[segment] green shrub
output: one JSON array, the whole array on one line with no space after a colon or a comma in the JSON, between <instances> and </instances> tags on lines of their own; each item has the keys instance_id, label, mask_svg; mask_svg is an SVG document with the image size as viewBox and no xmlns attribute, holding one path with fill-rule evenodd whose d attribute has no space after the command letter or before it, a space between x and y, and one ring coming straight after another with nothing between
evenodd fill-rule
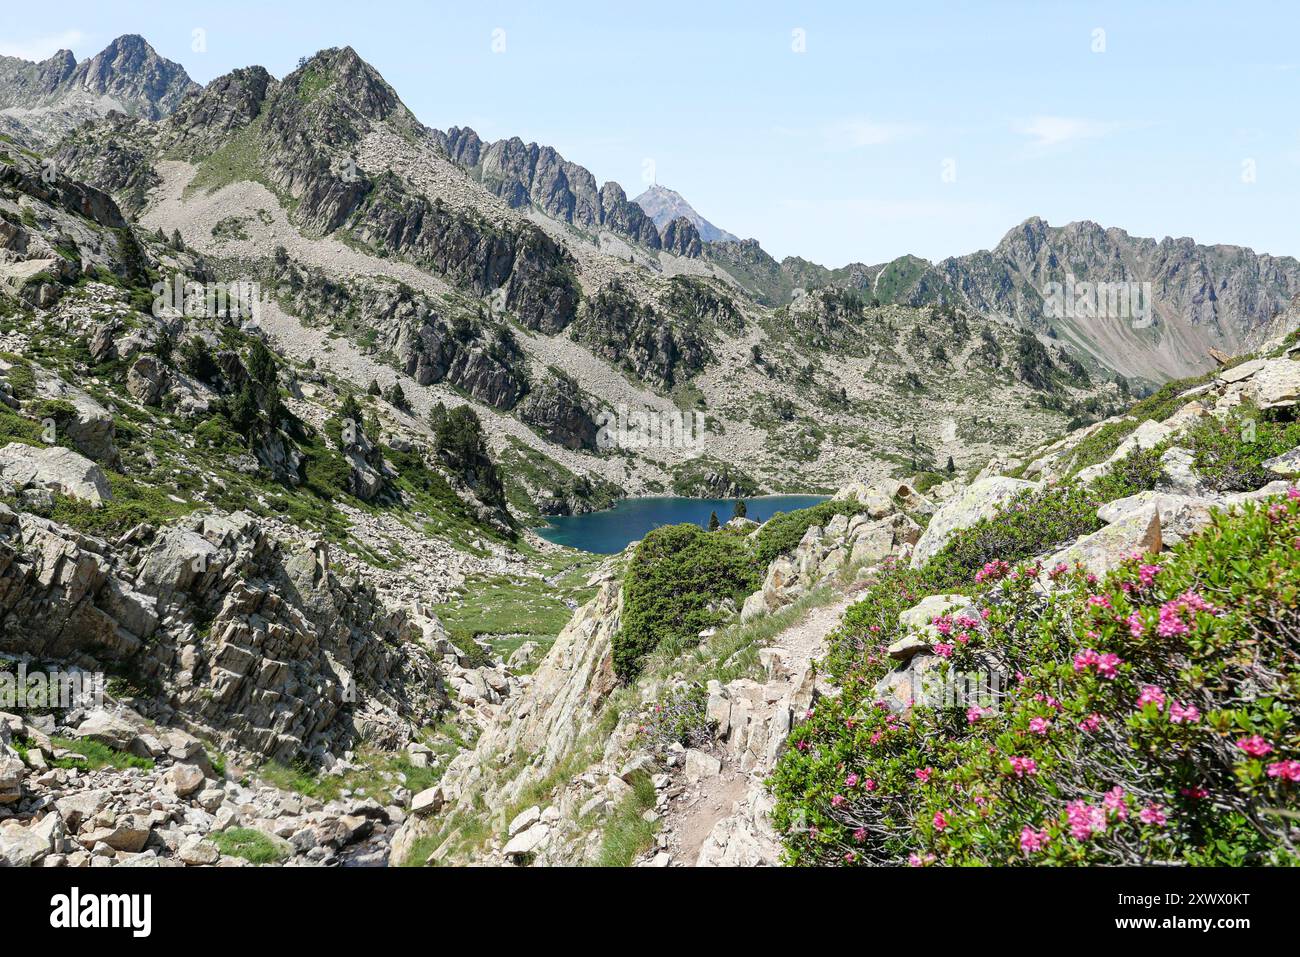
<instances>
[{"instance_id":1,"label":"green shrub","mask_svg":"<svg viewBox=\"0 0 1300 957\"><path fill-rule=\"evenodd\" d=\"M665 641L676 650L696 644L699 632L720 623L724 616L719 606L726 601L739 602L760 583L744 541L734 536L709 533L693 523L659 527L646 535L629 561L623 585L623 622L613 641L614 670L619 677L629 681L640 672L645 656Z\"/></svg>"},{"instance_id":2,"label":"green shrub","mask_svg":"<svg viewBox=\"0 0 1300 957\"><path fill-rule=\"evenodd\" d=\"M763 572L770 562L780 555L792 551L799 543L808 528L815 525L824 527L834 516L843 514L851 517L866 510L866 506L855 500L831 500L787 513L777 512L762 525L754 542L754 564Z\"/></svg>"},{"instance_id":3,"label":"green shrub","mask_svg":"<svg viewBox=\"0 0 1300 957\"><path fill-rule=\"evenodd\" d=\"M1022 492L991 518L982 519L953 538L926 564L937 584L968 584L985 565L995 560L1017 562L1044 552L1099 529L1103 525L1095 513L1101 503L1093 492L1073 486L1060 486L1037 491Z\"/></svg>"},{"instance_id":4,"label":"green shrub","mask_svg":"<svg viewBox=\"0 0 1300 957\"><path fill-rule=\"evenodd\" d=\"M831 637L830 671L842 693L819 700L811 718L795 729L770 783L778 802L773 815L791 864L1161 864L1225 865L1298 864L1294 809L1300 796L1300 665L1293 651L1300 636L1300 566L1293 551L1300 532L1300 491L1288 495L1213 518L1211 526L1156 562L1132 559L1099 582L1078 571L1055 572L1055 588L1044 596L1033 573L1006 573L975 587L976 614L937 622L950 633L939 675L993 668L1009 678L992 701L921 702L901 715L877 702L876 683L894 667L885 648L901 635L897 613L917 599L918 573L904 568L881 576Z\"/></svg>"},{"instance_id":5,"label":"green shrub","mask_svg":"<svg viewBox=\"0 0 1300 957\"><path fill-rule=\"evenodd\" d=\"M1194 456L1194 468L1212 490L1227 492L1252 491L1279 477L1262 465L1263 461L1288 451L1300 445L1300 422L1283 423L1264 419L1254 406L1244 405L1236 408L1224 422L1209 416L1201 420L1192 429L1187 440Z\"/></svg>"},{"instance_id":6,"label":"green shrub","mask_svg":"<svg viewBox=\"0 0 1300 957\"><path fill-rule=\"evenodd\" d=\"M1124 458L1113 464L1108 473L1096 479L1089 485L1094 497L1100 502L1109 502L1144 491L1153 490L1165 478L1160 459L1165 446L1163 444L1151 449L1134 448Z\"/></svg>"}]
</instances>

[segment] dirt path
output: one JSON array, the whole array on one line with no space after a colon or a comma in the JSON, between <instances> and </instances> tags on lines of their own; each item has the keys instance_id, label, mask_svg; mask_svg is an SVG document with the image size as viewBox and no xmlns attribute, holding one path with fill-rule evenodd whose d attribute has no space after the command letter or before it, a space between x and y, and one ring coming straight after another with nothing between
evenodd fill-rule
<instances>
[{"instance_id":1,"label":"dirt path","mask_svg":"<svg viewBox=\"0 0 1300 957\"><path fill-rule=\"evenodd\" d=\"M815 608L775 637L763 652L768 665L768 680L762 685L742 679L725 686L731 700L733 717L741 707L746 709L747 740L734 733L716 746L713 754L721 760L720 773L703 778L684 792L664 816L662 829L673 866L737 865L741 866L772 865L779 862L780 843L768 820L771 802L763 781L773 768L777 738L785 739L781 709L789 710L807 677L810 664L825 653L827 635L838 626L847 607L858 599L856 587L829 605ZM762 742L758 759L752 761L755 740Z\"/></svg>"}]
</instances>

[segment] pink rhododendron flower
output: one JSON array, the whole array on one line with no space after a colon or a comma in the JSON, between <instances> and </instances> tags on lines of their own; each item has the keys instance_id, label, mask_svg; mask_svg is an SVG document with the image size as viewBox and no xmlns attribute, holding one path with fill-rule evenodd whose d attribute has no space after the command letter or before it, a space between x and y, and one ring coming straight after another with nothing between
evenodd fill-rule
<instances>
[{"instance_id":1,"label":"pink rhododendron flower","mask_svg":"<svg viewBox=\"0 0 1300 957\"><path fill-rule=\"evenodd\" d=\"M1049 842L1049 835L1046 829L1037 830L1025 825L1022 829L1020 837L1020 849L1026 854L1034 853L1042 849Z\"/></svg>"},{"instance_id":2,"label":"pink rhododendron flower","mask_svg":"<svg viewBox=\"0 0 1300 957\"><path fill-rule=\"evenodd\" d=\"M854 840L860 843L866 840L867 830L862 827L858 827L853 833Z\"/></svg>"},{"instance_id":3,"label":"pink rhododendron flower","mask_svg":"<svg viewBox=\"0 0 1300 957\"><path fill-rule=\"evenodd\" d=\"M1219 614L1219 610L1190 590L1177 598L1166 602L1160 607L1157 633L1162 637L1172 637L1190 632L1189 618L1194 618L1195 613L1204 612L1214 615Z\"/></svg>"},{"instance_id":4,"label":"pink rhododendron flower","mask_svg":"<svg viewBox=\"0 0 1300 957\"><path fill-rule=\"evenodd\" d=\"M834 794L831 800L831 805L834 807L838 807L844 804L847 800L841 794Z\"/></svg>"},{"instance_id":5,"label":"pink rhododendron flower","mask_svg":"<svg viewBox=\"0 0 1300 957\"><path fill-rule=\"evenodd\" d=\"M1171 723L1178 724L1193 724L1198 722L1200 717L1199 709L1194 705L1186 705L1180 702L1175 702L1171 704L1169 715Z\"/></svg>"},{"instance_id":6,"label":"pink rhododendron flower","mask_svg":"<svg viewBox=\"0 0 1300 957\"><path fill-rule=\"evenodd\" d=\"M940 831L945 830L948 826L948 822L943 812L941 811L936 811L932 819L934 827Z\"/></svg>"},{"instance_id":7,"label":"pink rhododendron flower","mask_svg":"<svg viewBox=\"0 0 1300 957\"><path fill-rule=\"evenodd\" d=\"M851 863L855 860L856 856L855 852L851 851L847 851L844 855L844 859L846 863Z\"/></svg>"},{"instance_id":8,"label":"pink rhododendron flower","mask_svg":"<svg viewBox=\"0 0 1300 957\"><path fill-rule=\"evenodd\" d=\"M933 772L933 768L927 767L925 768L917 769L915 773L916 778L922 783L928 783Z\"/></svg>"},{"instance_id":9,"label":"pink rhododendron flower","mask_svg":"<svg viewBox=\"0 0 1300 957\"><path fill-rule=\"evenodd\" d=\"M1088 606L1092 608L1099 608L1107 610L1114 610L1108 595L1095 594L1088 597L1087 602Z\"/></svg>"},{"instance_id":10,"label":"pink rhododendron flower","mask_svg":"<svg viewBox=\"0 0 1300 957\"><path fill-rule=\"evenodd\" d=\"M855 773L850 773L845 780L845 786L851 788L856 786L859 781L859 776Z\"/></svg>"},{"instance_id":11,"label":"pink rhododendron flower","mask_svg":"<svg viewBox=\"0 0 1300 957\"><path fill-rule=\"evenodd\" d=\"M1076 800L1069 803L1066 808L1067 824L1073 837L1081 842L1087 840L1097 833L1103 833L1107 826L1106 812L1104 808L1090 805L1081 800Z\"/></svg>"},{"instance_id":12,"label":"pink rhododendron flower","mask_svg":"<svg viewBox=\"0 0 1300 957\"><path fill-rule=\"evenodd\" d=\"M1122 787L1116 786L1109 791L1103 798L1103 805L1109 811L1115 814L1118 819L1122 821L1127 819L1129 811L1125 798L1125 793Z\"/></svg>"},{"instance_id":13,"label":"pink rhododendron flower","mask_svg":"<svg viewBox=\"0 0 1300 957\"><path fill-rule=\"evenodd\" d=\"M1269 777L1280 778L1292 782L1300 782L1300 761L1294 760L1287 760L1273 763L1267 766L1267 773Z\"/></svg>"},{"instance_id":14,"label":"pink rhododendron flower","mask_svg":"<svg viewBox=\"0 0 1300 957\"><path fill-rule=\"evenodd\" d=\"M1050 728L1050 723L1046 718L1040 717L1035 717L1029 721L1029 730L1033 733L1040 735L1046 735Z\"/></svg>"},{"instance_id":15,"label":"pink rhododendron flower","mask_svg":"<svg viewBox=\"0 0 1300 957\"><path fill-rule=\"evenodd\" d=\"M1099 675L1108 679L1116 678L1118 665L1122 662L1117 654L1111 653L1101 655L1096 667Z\"/></svg>"},{"instance_id":16,"label":"pink rhododendron flower","mask_svg":"<svg viewBox=\"0 0 1300 957\"><path fill-rule=\"evenodd\" d=\"M962 629L970 629L975 628L979 625L979 621L963 613L955 619L956 626Z\"/></svg>"},{"instance_id":17,"label":"pink rhododendron flower","mask_svg":"<svg viewBox=\"0 0 1300 957\"><path fill-rule=\"evenodd\" d=\"M995 581L1004 577L1012 570L1009 563L1003 560L995 559L985 564L981 570L975 574L975 579L976 583L981 583L985 581Z\"/></svg>"},{"instance_id":18,"label":"pink rhododendron flower","mask_svg":"<svg viewBox=\"0 0 1300 957\"><path fill-rule=\"evenodd\" d=\"M1134 610L1126 620L1132 637L1135 638L1141 638L1145 631L1145 624L1142 619L1140 612Z\"/></svg>"},{"instance_id":19,"label":"pink rhododendron flower","mask_svg":"<svg viewBox=\"0 0 1300 957\"><path fill-rule=\"evenodd\" d=\"M806 751L808 749L809 745L807 741L802 739L797 742L796 746L798 750L802 751Z\"/></svg>"},{"instance_id":20,"label":"pink rhododendron flower","mask_svg":"<svg viewBox=\"0 0 1300 957\"><path fill-rule=\"evenodd\" d=\"M1099 675L1112 680L1117 675L1117 668L1122 660L1114 653L1100 654L1092 648L1088 648L1076 654L1074 661L1074 669L1076 673L1084 671L1090 667L1095 667Z\"/></svg>"},{"instance_id":21,"label":"pink rhododendron flower","mask_svg":"<svg viewBox=\"0 0 1300 957\"><path fill-rule=\"evenodd\" d=\"M1034 776L1037 772L1037 768L1035 760L1031 758L1022 756L1014 756L1009 759L1013 772L1016 777Z\"/></svg>"},{"instance_id":22,"label":"pink rhododendron flower","mask_svg":"<svg viewBox=\"0 0 1300 957\"><path fill-rule=\"evenodd\" d=\"M874 779L868 779L864 783L865 790L870 791L868 792L876 790L877 785Z\"/></svg>"},{"instance_id":23,"label":"pink rhododendron flower","mask_svg":"<svg viewBox=\"0 0 1300 957\"><path fill-rule=\"evenodd\" d=\"M1161 566L1154 564L1143 564L1138 568L1139 581L1142 586L1147 587L1151 586L1154 582L1157 574L1161 571Z\"/></svg>"},{"instance_id":24,"label":"pink rhododendron flower","mask_svg":"<svg viewBox=\"0 0 1300 957\"><path fill-rule=\"evenodd\" d=\"M1273 751L1273 746L1259 735L1257 734L1250 737L1237 740L1237 747L1247 754L1254 757L1263 757Z\"/></svg>"},{"instance_id":25,"label":"pink rhododendron flower","mask_svg":"<svg viewBox=\"0 0 1300 957\"><path fill-rule=\"evenodd\" d=\"M964 645L970 641L971 637L968 631L960 631L956 637L957 642Z\"/></svg>"},{"instance_id":26,"label":"pink rhododendron flower","mask_svg":"<svg viewBox=\"0 0 1300 957\"><path fill-rule=\"evenodd\" d=\"M955 650L955 646L950 643L941 643L933 644L932 649L935 654L942 658L950 658Z\"/></svg>"},{"instance_id":27,"label":"pink rhododendron flower","mask_svg":"<svg viewBox=\"0 0 1300 957\"><path fill-rule=\"evenodd\" d=\"M1143 823L1156 826L1164 826L1168 820L1160 805L1152 803L1143 808L1139 813L1139 818Z\"/></svg>"},{"instance_id":28,"label":"pink rhododendron flower","mask_svg":"<svg viewBox=\"0 0 1300 957\"><path fill-rule=\"evenodd\" d=\"M1180 788L1180 795L1193 799L1203 799L1209 796L1208 790L1202 787L1195 786Z\"/></svg>"},{"instance_id":29,"label":"pink rhododendron flower","mask_svg":"<svg viewBox=\"0 0 1300 957\"><path fill-rule=\"evenodd\" d=\"M938 632L942 635L946 636L950 634L953 627L953 623L951 617L945 614L945 615L936 616L932 619L932 623Z\"/></svg>"},{"instance_id":30,"label":"pink rhododendron flower","mask_svg":"<svg viewBox=\"0 0 1300 957\"><path fill-rule=\"evenodd\" d=\"M1058 579L1069 571L1069 566L1065 563L1059 563L1048 572L1050 578L1054 581Z\"/></svg>"},{"instance_id":31,"label":"pink rhododendron flower","mask_svg":"<svg viewBox=\"0 0 1300 957\"><path fill-rule=\"evenodd\" d=\"M971 706L966 713L968 724L975 724L984 717L995 712L992 707Z\"/></svg>"},{"instance_id":32,"label":"pink rhododendron flower","mask_svg":"<svg viewBox=\"0 0 1300 957\"><path fill-rule=\"evenodd\" d=\"M1166 700L1164 692L1160 687L1153 685L1144 685L1137 700L1137 704L1140 709L1148 704L1155 704L1157 710L1162 710Z\"/></svg>"},{"instance_id":33,"label":"pink rhododendron flower","mask_svg":"<svg viewBox=\"0 0 1300 957\"><path fill-rule=\"evenodd\" d=\"M1294 487L1289 487L1286 494L1289 500L1296 500L1300 499L1300 488Z\"/></svg>"},{"instance_id":34,"label":"pink rhododendron flower","mask_svg":"<svg viewBox=\"0 0 1300 957\"><path fill-rule=\"evenodd\" d=\"M1102 720L1100 714L1092 713L1079 722L1078 726L1080 730L1087 732L1095 731L1100 725Z\"/></svg>"}]
</instances>

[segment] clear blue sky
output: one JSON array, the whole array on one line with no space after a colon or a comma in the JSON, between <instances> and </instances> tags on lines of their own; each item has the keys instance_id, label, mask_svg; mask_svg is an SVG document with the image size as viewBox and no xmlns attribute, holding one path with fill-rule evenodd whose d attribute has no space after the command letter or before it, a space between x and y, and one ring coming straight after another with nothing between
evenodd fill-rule
<instances>
[{"instance_id":1,"label":"clear blue sky","mask_svg":"<svg viewBox=\"0 0 1300 957\"><path fill-rule=\"evenodd\" d=\"M49 0L31 17L11 18L0 35L0 53L42 57L65 45L84 58L121 33L138 32L202 83L238 66L258 63L282 77L304 53L348 43L379 69L423 122L432 126L471 125L488 139L514 135L548 144L636 196L649 159L659 182L682 192L707 219L742 236L755 236L777 257L795 253L832 266L856 260L876 263L909 252L935 259L989 247L1021 219L1038 214L1055 224L1085 217L1141 235L1181 236L1300 256L1300 4L1235 2L774 3L673 2L301 2L125 3ZM191 49L194 29L206 30L206 52ZM493 52L494 30L504 31L504 51ZM946 160L955 161L955 182L943 179ZM805 52L795 52L795 29L804 31ZM1246 163L1253 163L1254 182L1242 181Z\"/></svg>"}]
</instances>

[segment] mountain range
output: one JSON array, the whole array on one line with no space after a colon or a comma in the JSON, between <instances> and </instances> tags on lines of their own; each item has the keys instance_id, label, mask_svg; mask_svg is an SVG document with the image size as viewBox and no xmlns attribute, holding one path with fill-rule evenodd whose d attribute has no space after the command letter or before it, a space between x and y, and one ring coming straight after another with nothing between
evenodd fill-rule
<instances>
[{"instance_id":1,"label":"mountain range","mask_svg":"<svg viewBox=\"0 0 1300 957\"><path fill-rule=\"evenodd\" d=\"M199 89L181 66L160 56L140 35L125 35L114 40L99 54L78 63L70 50L61 50L43 62L35 63L12 57L0 57L0 130L33 147L47 147L84 121L96 119L114 110L156 121L174 110L187 94Z\"/></svg>"},{"instance_id":2,"label":"mountain range","mask_svg":"<svg viewBox=\"0 0 1300 957\"><path fill-rule=\"evenodd\" d=\"M1295 761L1266 776L1260 733L1297 740L1284 684L1295 685L1284 611L1294 610L1300 427L1300 267L1292 258L1029 218L992 249L933 263L913 256L831 269L718 231L670 189L633 199L548 146L426 126L351 46L319 50L281 79L253 64L199 85L132 35L90 59L1 64L6 131L0 135L0 678L19 666L55 666L104 678L102 702L0 713L0 866L371 865L390 863L721 864L1007 863L1061 844L1063 863L1276 863L1293 859L1295 828L1273 816ZM606 509L628 496L723 498L731 519L660 526L612 557L559 547L537 533L548 517ZM952 663L1024 676L1007 722L984 709L915 708L913 695ZM1105 840L1065 845L1078 805L1102 795ZM820 504L782 514L753 498L765 492L817 492ZM1042 760L1022 777L1001 755L1011 738ZM1064 674L1079 699L1052 704Z\"/></svg>"}]
</instances>

